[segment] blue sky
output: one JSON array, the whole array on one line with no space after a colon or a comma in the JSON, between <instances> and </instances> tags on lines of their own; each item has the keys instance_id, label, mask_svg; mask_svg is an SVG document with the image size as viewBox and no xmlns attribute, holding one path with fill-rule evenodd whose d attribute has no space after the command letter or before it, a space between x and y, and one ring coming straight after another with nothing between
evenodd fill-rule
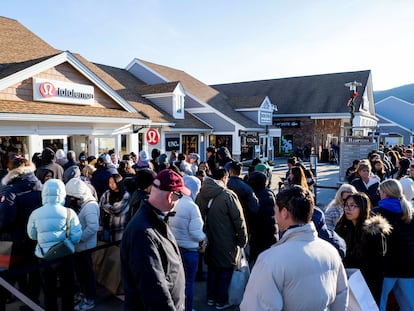
<instances>
[{"instance_id":1,"label":"blue sky","mask_svg":"<svg viewBox=\"0 0 414 311\"><path fill-rule=\"evenodd\" d=\"M374 90L381 90L403 85L414 83L414 37L412 33L414 26L414 0L294 0L290 1L268 0L116 0L1 0L0 15L17 20L55 48L78 53L93 62L124 68L135 57L185 71L205 83L214 84L340 72L372 69Z\"/></svg>"}]
</instances>

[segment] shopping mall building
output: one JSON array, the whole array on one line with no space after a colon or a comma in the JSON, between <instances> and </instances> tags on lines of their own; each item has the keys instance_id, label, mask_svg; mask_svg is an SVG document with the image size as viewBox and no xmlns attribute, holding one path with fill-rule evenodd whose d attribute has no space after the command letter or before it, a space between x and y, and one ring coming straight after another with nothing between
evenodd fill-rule
<instances>
[{"instance_id":1,"label":"shopping mall building","mask_svg":"<svg viewBox=\"0 0 414 311\"><path fill-rule=\"evenodd\" d=\"M56 149L73 150L78 154L83 150L89 155L97 155L115 147L120 156L126 153L158 148L165 152L177 151L187 154L195 151L204 159L207 146L225 146L229 148L235 159L248 160L257 156L271 158L298 146L315 143L324 146L340 135L341 128L349 122L349 113L346 103L349 92L343 85L343 81L359 79L362 84L354 123L373 125L376 121L373 105L371 71L250 82L211 86L205 84L183 71L134 58L124 69L90 62L78 54L55 49L17 21L0 16L0 154L11 150L30 157L47 146ZM320 82L321 77L325 77L324 84Z\"/></svg>"}]
</instances>

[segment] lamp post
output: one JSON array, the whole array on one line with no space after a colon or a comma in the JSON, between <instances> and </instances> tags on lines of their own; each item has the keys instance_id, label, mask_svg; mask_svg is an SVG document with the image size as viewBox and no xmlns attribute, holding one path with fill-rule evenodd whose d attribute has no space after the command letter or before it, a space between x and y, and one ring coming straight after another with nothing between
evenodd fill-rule
<instances>
[{"instance_id":1,"label":"lamp post","mask_svg":"<svg viewBox=\"0 0 414 311\"><path fill-rule=\"evenodd\" d=\"M362 86L362 83L355 81L352 82L349 82L344 84L344 86L349 88L350 92L350 96L347 103L348 107L350 107L350 112L351 116L350 121L351 127L349 133L351 137L353 133L353 120L355 116L355 100L358 95L357 88L358 86Z\"/></svg>"}]
</instances>

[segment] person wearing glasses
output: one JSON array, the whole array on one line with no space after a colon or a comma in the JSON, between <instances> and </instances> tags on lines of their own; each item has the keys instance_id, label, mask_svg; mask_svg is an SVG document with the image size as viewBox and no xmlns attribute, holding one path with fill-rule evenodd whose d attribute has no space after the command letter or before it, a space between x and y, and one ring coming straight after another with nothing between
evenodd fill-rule
<instances>
[{"instance_id":1,"label":"person wearing glasses","mask_svg":"<svg viewBox=\"0 0 414 311\"><path fill-rule=\"evenodd\" d=\"M367 195L363 191L349 195L344 202L344 213L339 220L336 226L335 231L345 240L347 248L346 256L343 260L345 268L355 268L360 269L373 296L379 306L383 279L384 263L387 248L386 237L391 233L392 227L385 218L380 215L371 216L371 203Z\"/></svg>"},{"instance_id":2,"label":"person wearing glasses","mask_svg":"<svg viewBox=\"0 0 414 311\"><path fill-rule=\"evenodd\" d=\"M185 276L180 251L175 238L167 224L168 218L172 216L172 212L178 201L183 195L190 196L191 192L184 184L182 176L170 169L161 170L155 177L149 197L143 203L127 226L122 237L120 254L122 271L122 281L125 294L124 310L158 310L185 311Z\"/></svg>"},{"instance_id":3,"label":"person wearing glasses","mask_svg":"<svg viewBox=\"0 0 414 311\"><path fill-rule=\"evenodd\" d=\"M279 241L273 246L260 254L252 270L240 307L240 311L265 310L323 310L340 311L347 310L348 302L348 289L346 272L337 250L329 243L319 238L312 220L314 206L314 195L307 189L298 185L294 185L285 188L276 195L275 214L279 229Z\"/></svg>"}]
</instances>

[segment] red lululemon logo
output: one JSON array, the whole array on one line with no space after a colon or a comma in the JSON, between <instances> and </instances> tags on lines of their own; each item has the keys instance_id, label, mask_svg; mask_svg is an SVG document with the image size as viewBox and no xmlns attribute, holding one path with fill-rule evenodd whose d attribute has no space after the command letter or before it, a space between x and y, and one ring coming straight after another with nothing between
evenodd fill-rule
<instances>
[{"instance_id":1,"label":"red lululemon logo","mask_svg":"<svg viewBox=\"0 0 414 311\"><path fill-rule=\"evenodd\" d=\"M147 132L146 134L146 138L148 142L150 145L154 145L158 143L160 138L159 131L158 133L157 129L150 128Z\"/></svg>"},{"instance_id":2,"label":"red lululemon logo","mask_svg":"<svg viewBox=\"0 0 414 311\"><path fill-rule=\"evenodd\" d=\"M40 92L43 97L47 98L52 97L56 95L56 89L55 87L52 83L48 82L44 82L40 84L39 89Z\"/></svg>"}]
</instances>

